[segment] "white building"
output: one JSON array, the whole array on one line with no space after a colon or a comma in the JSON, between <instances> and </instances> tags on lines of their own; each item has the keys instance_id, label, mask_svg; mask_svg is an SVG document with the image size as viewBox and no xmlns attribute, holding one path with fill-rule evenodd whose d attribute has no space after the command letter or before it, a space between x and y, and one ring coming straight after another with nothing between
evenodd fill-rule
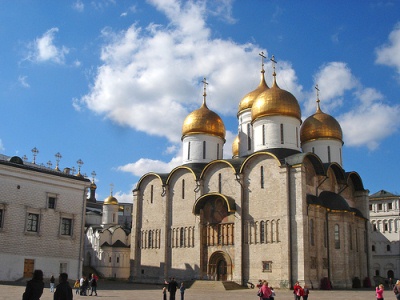
<instances>
[{"instance_id":1,"label":"white building","mask_svg":"<svg viewBox=\"0 0 400 300\"><path fill-rule=\"evenodd\" d=\"M132 204L127 204L121 205L116 198L111 195L101 203L92 200L92 202L99 204L102 209L101 216L101 222L88 226L85 233L85 249L84 266L90 267L94 272L103 277L122 279L128 279L130 275L130 240L131 214L126 215L127 211L131 211ZM94 217L95 210L88 210L86 215L91 217L92 222L97 221ZM95 188L92 183L91 189ZM93 208L93 203L90 204Z\"/></svg>"},{"instance_id":2,"label":"white building","mask_svg":"<svg viewBox=\"0 0 400 300\"><path fill-rule=\"evenodd\" d=\"M274 81L271 88L266 85L262 68L260 85L240 100L238 114L238 136L232 146L233 159L223 159L223 147L225 143L225 127L221 118L207 107L205 87L202 106L187 116L182 127L183 164L165 174L153 173L144 174L138 182L134 192L133 221L131 242L132 280L142 282L162 282L164 278L175 277L181 280L204 279L210 280L233 281L240 284L266 279L273 287L290 288L297 281L318 289L322 280L329 279L336 288L351 288L353 279L369 277L370 264L368 218L368 191L364 187L360 177L355 171L346 171L342 164L342 131L338 122L320 109L318 96L316 113L302 122L300 106L296 98L289 92L279 88L274 70Z\"/></svg>"},{"instance_id":3,"label":"white building","mask_svg":"<svg viewBox=\"0 0 400 300\"><path fill-rule=\"evenodd\" d=\"M371 245L373 265L373 275L386 278L400 278L400 196L391 193L384 190L382 190L370 195L369 199L370 221L372 226L371 239Z\"/></svg>"},{"instance_id":4,"label":"white building","mask_svg":"<svg viewBox=\"0 0 400 300\"><path fill-rule=\"evenodd\" d=\"M31 163L25 162L17 156L11 157L0 155L0 280L11 281L26 277L31 277L34 269L42 269L46 278L64 271L72 278L80 275L82 269L83 253L84 215L88 188L90 184L90 180L83 177L79 171L77 175L71 175L68 168L63 172L48 168Z\"/></svg>"}]
</instances>

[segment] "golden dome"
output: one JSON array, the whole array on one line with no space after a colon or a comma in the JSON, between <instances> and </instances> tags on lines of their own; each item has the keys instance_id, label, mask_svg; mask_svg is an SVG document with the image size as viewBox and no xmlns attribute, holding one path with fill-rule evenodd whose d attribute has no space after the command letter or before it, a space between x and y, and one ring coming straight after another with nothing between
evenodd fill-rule
<instances>
[{"instance_id":1,"label":"golden dome","mask_svg":"<svg viewBox=\"0 0 400 300\"><path fill-rule=\"evenodd\" d=\"M243 110L251 108L253 104L256 99L260 94L268 89L269 89L268 85L266 84L264 75L265 71L263 69L261 72L261 80L257 88L254 90L245 95L239 103L238 114L242 112Z\"/></svg>"},{"instance_id":2,"label":"golden dome","mask_svg":"<svg viewBox=\"0 0 400 300\"><path fill-rule=\"evenodd\" d=\"M212 135L217 136L225 140L226 130L223 122L221 118L214 112L208 109L208 108L204 100L202 106L198 109L192 112L188 115L184 121L182 129L182 140L186 135L197 134L208 134Z\"/></svg>"},{"instance_id":3,"label":"golden dome","mask_svg":"<svg viewBox=\"0 0 400 300\"><path fill-rule=\"evenodd\" d=\"M238 157L239 155L239 136L236 136L235 140L233 141L232 148L232 156L234 157Z\"/></svg>"},{"instance_id":4,"label":"golden dome","mask_svg":"<svg viewBox=\"0 0 400 300\"><path fill-rule=\"evenodd\" d=\"M279 88L276 82L275 73L274 74L274 82L271 88L268 89L261 93L254 102L251 109L252 117L252 122L261 117L276 115L281 115L295 117L301 121L301 112L299 104L296 98L289 92L285 90Z\"/></svg>"},{"instance_id":5,"label":"golden dome","mask_svg":"<svg viewBox=\"0 0 400 300\"><path fill-rule=\"evenodd\" d=\"M317 100L317 111L312 115L305 120L301 128L300 133L300 139L302 143L313 140L322 138L329 139L336 139L342 141L342 130L340 125L335 118L327 114L322 112L319 105L319 100Z\"/></svg>"},{"instance_id":6,"label":"golden dome","mask_svg":"<svg viewBox=\"0 0 400 300\"><path fill-rule=\"evenodd\" d=\"M118 200L114 197L111 195L105 199L103 204L106 205L118 205Z\"/></svg>"}]
</instances>

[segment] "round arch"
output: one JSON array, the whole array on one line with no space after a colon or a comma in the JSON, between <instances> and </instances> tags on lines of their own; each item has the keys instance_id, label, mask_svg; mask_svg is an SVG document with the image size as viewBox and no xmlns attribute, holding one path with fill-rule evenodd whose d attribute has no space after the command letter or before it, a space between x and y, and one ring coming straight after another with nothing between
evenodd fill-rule
<instances>
[{"instance_id":1,"label":"round arch","mask_svg":"<svg viewBox=\"0 0 400 300\"><path fill-rule=\"evenodd\" d=\"M232 261L230 257L226 252L220 251L216 251L210 256L207 269L207 273L208 277L213 279L217 281L231 281L232 279Z\"/></svg>"}]
</instances>

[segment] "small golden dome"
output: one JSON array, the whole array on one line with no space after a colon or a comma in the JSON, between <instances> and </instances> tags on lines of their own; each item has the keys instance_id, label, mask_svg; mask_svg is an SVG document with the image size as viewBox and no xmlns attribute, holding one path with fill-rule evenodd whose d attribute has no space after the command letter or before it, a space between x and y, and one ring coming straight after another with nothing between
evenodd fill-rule
<instances>
[{"instance_id":1,"label":"small golden dome","mask_svg":"<svg viewBox=\"0 0 400 300\"><path fill-rule=\"evenodd\" d=\"M97 186L94 181L93 181L90 186L90 189L97 189Z\"/></svg>"},{"instance_id":2,"label":"small golden dome","mask_svg":"<svg viewBox=\"0 0 400 300\"><path fill-rule=\"evenodd\" d=\"M105 199L103 204L106 205L118 205L118 200L114 197L111 195Z\"/></svg>"},{"instance_id":3,"label":"small golden dome","mask_svg":"<svg viewBox=\"0 0 400 300\"><path fill-rule=\"evenodd\" d=\"M238 113L239 114L243 111L247 109L251 109L254 102L259 95L263 92L269 89L268 85L266 84L264 75L265 71L263 69L261 72L261 80L257 88L254 90L245 95L242 99L239 104Z\"/></svg>"},{"instance_id":4,"label":"small golden dome","mask_svg":"<svg viewBox=\"0 0 400 300\"><path fill-rule=\"evenodd\" d=\"M302 143L313 140L322 138L329 139L336 139L342 141L343 136L341 127L337 120L333 117L327 114L322 112L319 105L319 100L317 100L317 111L312 115L306 119L301 127L300 132L300 139Z\"/></svg>"},{"instance_id":5,"label":"small golden dome","mask_svg":"<svg viewBox=\"0 0 400 300\"><path fill-rule=\"evenodd\" d=\"M232 148L232 156L234 157L238 157L239 155L239 136L236 136L235 140L233 141Z\"/></svg>"},{"instance_id":6,"label":"small golden dome","mask_svg":"<svg viewBox=\"0 0 400 300\"><path fill-rule=\"evenodd\" d=\"M285 90L279 88L276 82L275 73L274 74L274 82L272 87L266 90L260 94L254 102L251 110L253 123L257 119L261 117L276 115L281 115L295 117L301 121L301 112L299 104L296 98L289 92Z\"/></svg>"},{"instance_id":7,"label":"small golden dome","mask_svg":"<svg viewBox=\"0 0 400 300\"><path fill-rule=\"evenodd\" d=\"M198 109L192 112L185 118L182 129L182 140L186 135L197 134L208 134L212 135L217 136L225 140L226 130L223 122L221 118L214 112L208 109L208 108L204 100L202 106Z\"/></svg>"}]
</instances>

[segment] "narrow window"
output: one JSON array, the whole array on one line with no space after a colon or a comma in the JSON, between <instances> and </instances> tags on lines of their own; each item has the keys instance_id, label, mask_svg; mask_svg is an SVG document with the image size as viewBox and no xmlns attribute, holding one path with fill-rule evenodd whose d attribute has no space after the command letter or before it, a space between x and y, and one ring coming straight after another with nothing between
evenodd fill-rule
<instances>
[{"instance_id":1,"label":"narrow window","mask_svg":"<svg viewBox=\"0 0 400 300\"><path fill-rule=\"evenodd\" d=\"M356 243L356 250L358 253L359 249L359 244L358 237L358 233L357 228L355 231L356 235L356 239L355 237Z\"/></svg>"},{"instance_id":2,"label":"narrow window","mask_svg":"<svg viewBox=\"0 0 400 300\"><path fill-rule=\"evenodd\" d=\"M260 168L260 179L261 189L264 189L264 169L262 165Z\"/></svg>"},{"instance_id":3,"label":"narrow window","mask_svg":"<svg viewBox=\"0 0 400 300\"><path fill-rule=\"evenodd\" d=\"M340 249L340 238L339 225L337 224L335 224L334 229L334 237L335 245L335 249Z\"/></svg>"},{"instance_id":4,"label":"narrow window","mask_svg":"<svg viewBox=\"0 0 400 300\"><path fill-rule=\"evenodd\" d=\"M219 142L217 145L217 159L220 159L219 155L220 149L219 151L220 147Z\"/></svg>"},{"instance_id":5,"label":"narrow window","mask_svg":"<svg viewBox=\"0 0 400 300\"><path fill-rule=\"evenodd\" d=\"M48 197L48 208L51 209L55 209L56 202L56 198L54 197Z\"/></svg>"},{"instance_id":6,"label":"narrow window","mask_svg":"<svg viewBox=\"0 0 400 300\"><path fill-rule=\"evenodd\" d=\"M152 248L153 238L153 234L151 230L148 232L148 243L147 248Z\"/></svg>"},{"instance_id":7,"label":"narrow window","mask_svg":"<svg viewBox=\"0 0 400 300\"><path fill-rule=\"evenodd\" d=\"M372 211L373 207L371 203L369 206L369 210Z\"/></svg>"},{"instance_id":8,"label":"narrow window","mask_svg":"<svg viewBox=\"0 0 400 300\"><path fill-rule=\"evenodd\" d=\"M315 149L316 148L312 147L312 153L315 154Z\"/></svg>"},{"instance_id":9,"label":"narrow window","mask_svg":"<svg viewBox=\"0 0 400 300\"><path fill-rule=\"evenodd\" d=\"M119 263L119 257L117 257L117 263Z\"/></svg>"},{"instance_id":10,"label":"narrow window","mask_svg":"<svg viewBox=\"0 0 400 300\"><path fill-rule=\"evenodd\" d=\"M378 204L378 210L382 210L382 206L383 208L382 204Z\"/></svg>"},{"instance_id":11,"label":"narrow window","mask_svg":"<svg viewBox=\"0 0 400 300\"><path fill-rule=\"evenodd\" d=\"M70 236L72 235L72 219L64 218L62 218L61 223L61 235Z\"/></svg>"},{"instance_id":12,"label":"narrow window","mask_svg":"<svg viewBox=\"0 0 400 300\"><path fill-rule=\"evenodd\" d=\"M184 228L180 228L180 247L184 247L185 235L185 233Z\"/></svg>"},{"instance_id":13,"label":"narrow window","mask_svg":"<svg viewBox=\"0 0 400 300\"><path fill-rule=\"evenodd\" d=\"M331 155L330 146L327 147L328 155L328 161L330 164L331 160Z\"/></svg>"},{"instance_id":14,"label":"narrow window","mask_svg":"<svg viewBox=\"0 0 400 300\"><path fill-rule=\"evenodd\" d=\"M187 159L190 160L190 154L191 142L188 143L188 148Z\"/></svg>"},{"instance_id":15,"label":"narrow window","mask_svg":"<svg viewBox=\"0 0 400 300\"><path fill-rule=\"evenodd\" d=\"M4 212L4 210L2 209L0 209L0 228L4 227L3 226Z\"/></svg>"},{"instance_id":16,"label":"narrow window","mask_svg":"<svg viewBox=\"0 0 400 300\"><path fill-rule=\"evenodd\" d=\"M391 210L392 208L392 203L388 203L388 210Z\"/></svg>"},{"instance_id":17,"label":"narrow window","mask_svg":"<svg viewBox=\"0 0 400 300\"><path fill-rule=\"evenodd\" d=\"M182 199L185 199L185 181L186 180L182 179Z\"/></svg>"},{"instance_id":18,"label":"narrow window","mask_svg":"<svg viewBox=\"0 0 400 300\"><path fill-rule=\"evenodd\" d=\"M222 193L222 175L220 172L218 175L218 189L219 193Z\"/></svg>"},{"instance_id":19,"label":"narrow window","mask_svg":"<svg viewBox=\"0 0 400 300\"><path fill-rule=\"evenodd\" d=\"M386 249L389 253L391 250L391 246L389 245L386 246L387 249Z\"/></svg>"},{"instance_id":20,"label":"narrow window","mask_svg":"<svg viewBox=\"0 0 400 300\"><path fill-rule=\"evenodd\" d=\"M387 231L388 231L388 225L386 222L384 225L384 232Z\"/></svg>"},{"instance_id":21,"label":"narrow window","mask_svg":"<svg viewBox=\"0 0 400 300\"><path fill-rule=\"evenodd\" d=\"M265 124L263 124L262 127L262 144L265 145L265 139L266 141L265 132Z\"/></svg>"},{"instance_id":22,"label":"narrow window","mask_svg":"<svg viewBox=\"0 0 400 300\"><path fill-rule=\"evenodd\" d=\"M310 221L310 243L313 247L314 245L314 223L312 218Z\"/></svg>"},{"instance_id":23,"label":"narrow window","mask_svg":"<svg viewBox=\"0 0 400 300\"><path fill-rule=\"evenodd\" d=\"M150 195L151 193L150 198L150 202L153 203L154 188L154 187L152 184L151 186Z\"/></svg>"},{"instance_id":24,"label":"narrow window","mask_svg":"<svg viewBox=\"0 0 400 300\"><path fill-rule=\"evenodd\" d=\"M112 260L110 256L109 258L109 262L110 264Z\"/></svg>"},{"instance_id":25,"label":"narrow window","mask_svg":"<svg viewBox=\"0 0 400 300\"><path fill-rule=\"evenodd\" d=\"M352 232L352 228L350 224L349 229L349 242L350 250L353 250L353 243Z\"/></svg>"},{"instance_id":26,"label":"narrow window","mask_svg":"<svg viewBox=\"0 0 400 300\"><path fill-rule=\"evenodd\" d=\"M38 232L39 219L39 215L37 214L30 213L28 214L27 227L27 231L34 232Z\"/></svg>"},{"instance_id":27,"label":"narrow window","mask_svg":"<svg viewBox=\"0 0 400 300\"><path fill-rule=\"evenodd\" d=\"M373 231L377 231L377 225L375 224L373 224Z\"/></svg>"},{"instance_id":28,"label":"narrow window","mask_svg":"<svg viewBox=\"0 0 400 300\"><path fill-rule=\"evenodd\" d=\"M284 144L284 129L283 124L280 124L280 130L281 144Z\"/></svg>"},{"instance_id":29,"label":"narrow window","mask_svg":"<svg viewBox=\"0 0 400 300\"><path fill-rule=\"evenodd\" d=\"M263 272L272 272L272 261L263 261L262 264L263 268Z\"/></svg>"},{"instance_id":30,"label":"narrow window","mask_svg":"<svg viewBox=\"0 0 400 300\"><path fill-rule=\"evenodd\" d=\"M375 245L372 245L372 251L375 252Z\"/></svg>"},{"instance_id":31,"label":"narrow window","mask_svg":"<svg viewBox=\"0 0 400 300\"><path fill-rule=\"evenodd\" d=\"M248 150L251 150L251 134L250 136L251 132L251 124L249 124L251 123L247 124L247 136Z\"/></svg>"},{"instance_id":32,"label":"narrow window","mask_svg":"<svg viewBox=\"0 0 400 300\"><path fill-rule=\"evenodd\" d=\"M265 225L264 221L261 221L260 224L260 243L265 243Z\"/></svg>"},{"instance_id":33,"label":"narrow window","mask_svg":"<svg viewBox=\"0 0 400 300\"><path fill-rule=\"evenodd\" d=\"M206 157L206 141L203 141L203 159L207 158Z\"/></svg>"},{"instance_id":34,"label":"narrow window","mask_svg":"<svg viewBox=\"0 0 400 300\"><path fill-rule=\"evenodd\" d=\"M296 143L297 149L299 146L299 140L298 127L296 127Z\"/></svg>"}]
</instances>

